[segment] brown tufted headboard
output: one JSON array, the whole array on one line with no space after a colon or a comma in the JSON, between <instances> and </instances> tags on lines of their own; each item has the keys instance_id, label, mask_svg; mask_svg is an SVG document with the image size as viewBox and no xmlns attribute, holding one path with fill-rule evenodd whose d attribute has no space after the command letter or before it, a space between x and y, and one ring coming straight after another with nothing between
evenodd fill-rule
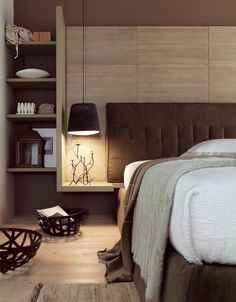
<instances>
[{"instance_id":1,"label":"brown tufted headboard","mask_svg":"<svg viewBox=\"0 0 236 302\"><path fill-rule=\"evenodd\" d=\"M165 157L178 156L195 144L205 140L219 138L236 138L236 104L196 103L107 103L107 133L108 155L108 181L113 182L123 182L123 174L125 166L129 163L137 160L150 159Z\"/></svg>"}]
</instances>

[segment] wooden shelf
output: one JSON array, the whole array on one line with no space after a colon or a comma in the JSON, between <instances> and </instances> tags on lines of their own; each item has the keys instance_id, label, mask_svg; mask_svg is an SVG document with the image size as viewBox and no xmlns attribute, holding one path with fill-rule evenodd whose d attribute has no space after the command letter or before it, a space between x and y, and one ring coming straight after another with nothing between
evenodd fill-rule
<instances>
[{"instance_id":1,"label":"wooden shelf","mask_svg":"<svg viewBox=\"0 0 236 302\"><path fill-rule=\"evenodd\" d=\"M114 191L114 187L112 183L104 182L100 181L102 182L93 182L89 185L77 184L79 185L69 185L69 182L64 183L62 186L62 191L65 192L112 192Z\"/></svg>"},{"instance_id":2,"label":"wooden shelf","mask_svg":"<svg viewBox=\"0 0 236 302\"><path fill-rule=\"evenodd\" d=\"M25 114L7 114L7 119L8 119L15 122L20 122L25 121L23 122L28 122L37 121L35 122L42 121L56 121L56 114L35 114L31 115Z\"/></svg>"},{"instance_id":3,"label":"wooden shelf","mask_svg":"<svg viewBox=\"0 0 236 302\"><path fill-rule=\"evenodd\" d=\"M35 79L17 78L7 78L6 82L12 87L18 89L55 89L56 87L56 78L39 78Z\"/></svg>"},{"instance_id":4,"label":"wooden shelf","mask_svg":"<svg viewBox=\"0 0 236 302\"><path fill-rule=\"evenodd\" d=\"M41 172L56 172L56 168L19 168L13 167L15 168L7 168L7 172L20 173L25 173L25 172L27 173L38 172L36 173Z\"/></svg>"},{"instance_id":5,"label":"wooden shelf","mask_svg":"<svg viewBox=\"0 0 236 302\"><path fill-rule=\"evenodd\" d=\"M19 44L19 56L55 56L56 54L56 41L37 41L33 42L25 42L21 44ZM16 52L15 45L12 44L7 42L6 44L14 57L16 54Z\"/></svg>"}]
</instances>

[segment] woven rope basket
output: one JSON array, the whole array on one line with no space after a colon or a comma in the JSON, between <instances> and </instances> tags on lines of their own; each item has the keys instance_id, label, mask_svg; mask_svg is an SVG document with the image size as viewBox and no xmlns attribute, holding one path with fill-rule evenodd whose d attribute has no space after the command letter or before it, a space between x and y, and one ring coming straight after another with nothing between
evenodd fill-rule
<instances>
[{"instance_id":1,"label":"woven rope basket","mask_svg":"<svg viewBox=\"0 0 236 302\"><path fill-rule=\"evenodd\" d=\"M0 228L0 236L1 240L0 249L0 272L5 273L9 270L13 270L22 265L28 262L31 258L35 256L36 253L40 246L42 239L42 235L35 231L27 229L13 228Z\"/></svg>"},{"instance_id":2,"label":"woven rope basket","mask_svg":"<svg viewBox=\"0 0 236 302\"><path fill-rule=\"evenodd\" d=\"M45 233L54 236L67 236L74 235L79 232L81 221L82 221L85 214L85 211L80 209L67 209L65 210L68 214L68 216L47 217L43 217L39 215L37 217L39 226L40 226Z\"/></svg>"}]
</instances>

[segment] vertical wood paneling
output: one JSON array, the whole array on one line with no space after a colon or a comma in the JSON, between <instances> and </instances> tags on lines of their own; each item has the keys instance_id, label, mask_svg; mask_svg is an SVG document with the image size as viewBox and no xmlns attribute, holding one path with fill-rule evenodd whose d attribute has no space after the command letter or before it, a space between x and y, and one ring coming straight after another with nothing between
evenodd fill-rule
<instances>
[{"instance_id":1,"label":"vertical wood paneling","mask_svg":"<svg viewBox=\"0 0 236 302\"><path fill-rule=\"evenodd\" d=\"M141 102L208 102L208 67L203 65L196 66L178 65L141 65L139 68L139 97Z\"/></svg>"},{"instance_id":2,"label":"vertical wood paneling","mask_svg":"<svg viewBox=\"0 0 236 302\"><path fill-rule=\"evenodd\" d=\"M80 138L80 142L88 145L94 150L96 163L92 173L96 180L106 180L105 124L106 120L105 103L110 102L204 102L212 101L221 102L232 102L236 101L236 48L236 27L132 27L87 27L86 32L86 101L93 102L97 105L102 132L98 137ZM82 101L82 32L81 27L67 27L67 107L74 103ZM71 149L67 143L67 179L70 175L69 161Z\"/></svg>"},{"instance_id":3,"label":"vertical wood paneling","mask_svg":"<svg viewBox=\"0 0 236 302\"><path fill-rule=\"evenodd\" d=\"M67 49L66 53L67 67L73 65L78 65L82 64L83 45L82 43L83 39L82 34L82 28L78 26L73 26L75 27L66 27L66 44Z\"/></svg>"},{"instance_id":4,"label":"vertical wood paneling","mask_svg":"<svg viewBox=\"0 0 236 302\"><path fill-rule=\"evenodd\" d=\"M138 95L141 102L208 102L208 27L140 27L138 33L139 72L139 79L138 77L139 88Z\"/></svg>"},{"instance_id":5,"label":"vertical wood paneling","mask_svg":"<svg viewBox=\"0 0 236 302\"><path fill-rule=\"evenodd\" d=\"M218 102L222 103L227 102L231 102L235 103L236 101L236 64L231 66L230 65L224 66L211 65L210 68L210 83L209 92L210 90L209 98L210 102Z\"/></svg>"},{"instance_id":6,"label":"vertical wood paneling","mask_svg":"<svg viewBox=\"0 0 236 302\"><path fill-rule=\"evenodd\" d=\"M136 66L132 65L88 65L86 69L87 77L87 97L90 101L95 102L101 103L114 102L131 102L136 101L137 95L137 70Z\"/></svg>"},{"instance_id":7,"label":"vertical wood paneling","mask_svg":"<svg viewBox=\"0 0 236 302\"><path fill-rule=\"evenodd\" d=\"M137 27L89 27L85 29L86 40L85 55L86 60L85 77L86 82L85 101L96 103L99 116L101 131L100 136L79 138L79 142L88 146L94 151L95 159L95 166L91 173L95 180L97 181L106 179L106 166L105 133L106 118L105 104L108 102L135 102L137 98ZM69 108L73 103L82 102L82 31L81 27L69 27L67 30L67 107ZM69 163L72 156L71 143L71 139L67 139L67 158L66 171L67 179L70 179L71 172Z\"/></svg>"},{"instance_id":8,"label":"vertical wood paneling","mask_svg":"<svg viewBox=\"0 0 236 302\"><path fill-rule=\"evenodd\" d=\"M209 55L209 59L210 65L217 65L236 64L236 27L209 27L209 48L210 50Z\"/></svg>"},{"instance_id":9,"label":"vertical wood paneling","mask_svg":"<svg viewBox=\"0 0 236 302\"><path fill-rule=\"evenodd\" d=\"M137 64L137 35L138 27L113 27L88 27L86 30L86 63L90 65L133 65Z\"/></svg>"},{"instance_id":10,"label":"vertical wood paneling","mask_svg":"<svg viewBox=\"0 0 236 302\"><path fill-rule=\"evenodd\" d=\"M208 64L208 27L139 27L139 64L144 65L190 65L204 65Z\"/></svg>"},{"instance_id":11,"label":"vertical wood paneling","mask_svg":"<svg viewBox=\"0 0 236 302\"><path fill-rule=\"evenodd\" d=\"M76 64L72 65L71 63L71 65L67 65L67 72L66 76L67 80L67 89L66 93L67 97L67 108L69 109L70 106L74 103L82 102L82 65L80 64Z\"/></svg>"},{"instance_id":12,"label":"vertical wood paneling","mask_svg":"<svg viewBox=\"0 0 236 302\"><path fill-rule=\"evenodd\" d=\"M209 96L209 102L236 102L236 27L210 27L209 30Z\"/></svg>"}]
</instances>

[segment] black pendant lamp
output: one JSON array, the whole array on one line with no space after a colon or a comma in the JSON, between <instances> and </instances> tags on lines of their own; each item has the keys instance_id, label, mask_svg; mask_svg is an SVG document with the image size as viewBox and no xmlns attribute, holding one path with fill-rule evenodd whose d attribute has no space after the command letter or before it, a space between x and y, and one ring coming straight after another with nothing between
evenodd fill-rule
<instances>
[{"instance_id":1,"label":"black pendant lamp","mask_svg":"<svg viewBox=\"0 0 236 302\"><path fill-rule=\"evenodd\" d=\"M68 133L74 135L92 135L96 134L100 132L98 117L97 112L96 105L92 103L76 103L71 106L70 113L68 128Z\"/></svg>"},{"instance_id":2,"label":"black pendant lamp","mask_svg":"<svg viewBox=\"0 0 236 302\"><path fill-rule=\"evenodd\" d=\"M97 112L96 105L92 103L86 103L85 100L86 99L85 94L86 91L85 86L85 25L86 27L85 20L86 11L85 2L87 0L82 0L82 7L83 17L82 21L83 25L83 42L82 40L83 46L83 63L82 61L83 66L82 87L82 96L83 102L74 104L71 106L68 127L68 133L74 135L82 135L84 136L98 134L100 131L98 116Z\"/></svg>"}]
</instances>

